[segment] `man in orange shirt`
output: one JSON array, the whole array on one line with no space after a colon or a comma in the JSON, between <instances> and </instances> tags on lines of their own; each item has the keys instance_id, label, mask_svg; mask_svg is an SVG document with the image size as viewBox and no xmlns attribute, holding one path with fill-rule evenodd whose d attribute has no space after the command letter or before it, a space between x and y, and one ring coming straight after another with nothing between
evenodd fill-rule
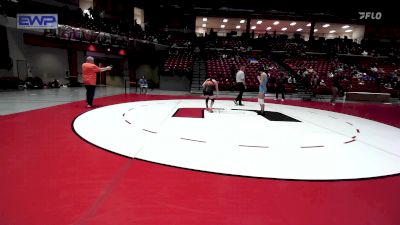
<instances>
[{"instance_id":1,"label":"man in orange shirt","mask_svg":"<svg viewBox=\"0 0 400 225\"><path fill-rule=\"evenodd\" d=\"M95 92L96 84L96 73L110 70L113 68L110 66L106 66L108 67L101 68L94 64L94 58L90 56L86 58L86 62L82 64L83 83L87 91L86 93L87 107L89 108L93 106L93 100Z\"/></svg>"}]
</instances>

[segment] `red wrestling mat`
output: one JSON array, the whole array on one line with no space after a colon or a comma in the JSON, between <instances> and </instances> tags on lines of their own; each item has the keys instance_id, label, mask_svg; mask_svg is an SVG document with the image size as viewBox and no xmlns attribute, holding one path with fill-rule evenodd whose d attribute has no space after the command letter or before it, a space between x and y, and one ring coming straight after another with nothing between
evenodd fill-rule
<instances>
[{"instance_id":1,"label":"red wrestling mat","mask_svg":"<svg viewBox=\"0 0 400 225\"><path fill-rule=\"evenodd\" d=\"M204 118L204 108L181 108L176 111L176 113L172 116L174 117L178 117L195 118Z\"/></svg>"},{"instance_id":2,"label":"red wrestling mat","mask_svg":"<svg viewBox=\"0 0 400 225\"><path fill-rule=\"evenodd\" d=\"M80 139L71 129L71 124L75 117L86 111L85 103L81 101L73 103L0 117L0 181L0 225L31 225L47 224L51 225L92 224L106 225L125 224L151 225L160 224L203 225L207 224L286 225L363 225L369 224L394 225L400 224L400 216L398 212L400 176L394 176L376 179L348 181L312 182L248 178L205 173L165 166L134 159L125 158L97 148ZM284 104L323 109L355 115L400 127L400 106L364 104L350 104L331 106L327 103L293 101L287 100ZM119 95L95 100L95 104L102 106L132 101L190 98L186 96Z\"/></svg>"}]
</instances>

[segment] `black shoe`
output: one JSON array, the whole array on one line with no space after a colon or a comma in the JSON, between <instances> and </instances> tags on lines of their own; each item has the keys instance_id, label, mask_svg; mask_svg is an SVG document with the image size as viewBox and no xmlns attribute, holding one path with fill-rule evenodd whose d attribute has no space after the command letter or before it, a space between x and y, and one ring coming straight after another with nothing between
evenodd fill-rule
<instances>
[{"instance_id":1,"label":"black shoe","mask_svg":"<svg viewBox=\"0 0 400 225\"><path fill-rule=\"evenodd\" d=\"M244 106L244 104L240 103L239 106Z\"/></svg>"}]
</instances>

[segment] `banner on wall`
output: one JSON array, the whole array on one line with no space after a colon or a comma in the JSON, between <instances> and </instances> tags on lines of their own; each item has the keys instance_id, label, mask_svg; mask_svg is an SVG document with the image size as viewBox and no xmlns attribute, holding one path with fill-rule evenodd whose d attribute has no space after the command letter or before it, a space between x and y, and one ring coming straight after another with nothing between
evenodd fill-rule
<instances>
[{"instance_id":1,"label":"banner on wall","mask_svg":"<svg viewBox=\"0 0 400 225\"><path fill-rule=\"evenodd\" d=\"M47 37L58 38L62 40L75 41L80 42L97 44L107 46L120 47L125 48L129 46L129 41L128 37L119 35L112 34L104 32L100 32L86 29L73 27L66 25L59 25L57 30L45 30L44 35Z\"/></svg>"}]
</instances>

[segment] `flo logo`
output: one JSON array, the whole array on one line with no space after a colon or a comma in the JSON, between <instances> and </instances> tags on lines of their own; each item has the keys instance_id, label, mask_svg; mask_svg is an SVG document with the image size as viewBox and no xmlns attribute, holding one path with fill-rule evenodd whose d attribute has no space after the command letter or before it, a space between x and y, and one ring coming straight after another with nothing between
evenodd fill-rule
<instances>
[{"instance_id":1,"label":"flo logo","mask_svg":"<svg viewBox=\"0 0 400 225\"><path fill-rule=\"evenodd\" d=\"M367 20L365 19L380 20L382 17L382 13L380 12L359 12L359 16L360 15L359 19L362 19Z\"/></svg>"}]
</instances>

